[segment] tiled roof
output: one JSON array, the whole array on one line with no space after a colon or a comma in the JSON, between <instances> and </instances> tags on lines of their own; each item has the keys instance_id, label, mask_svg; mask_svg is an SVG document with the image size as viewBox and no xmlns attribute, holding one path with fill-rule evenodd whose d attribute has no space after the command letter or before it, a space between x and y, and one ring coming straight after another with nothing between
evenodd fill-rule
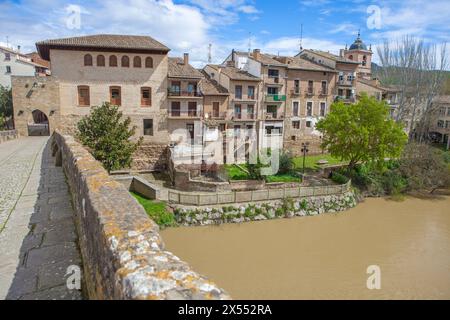
<instances>
[{"instance_id":1,"label":"tiled roof","mask_svg":"<svg viewBox=\"0 0 450 320\"><path fill-rule=\"evenodd\" d=\"M354 61L328 52L323 51L314 49L309 49L304 51L309 51L317 54L329 59L333 60L337 62L346 63L359 64L359 62Z\"/></svg>"},{"instance_id":2,"label":"tiled roof","mask_svg":"<svg viewBox=\"0 0 450 320\"><path fill-rule=\"evenodd\" d=\"M284 67L287 65L285 64L284 64L279 61L275 60L276 56L271 54L260 53L258 59L256 59L254 54L252 51L250 54L250 57L260 62L265 65L277 66ZM236 52L237 54L242 55L248 55L248 53L246 52Z\"/></svg>"},{"instance_id":3,"label":"tiled roof","mask_svg":"<svg viewBox=\"0 0 450 320\"><path fill-rule=\"evenodd\" d=\"M97 35L93 35L67 38L53 39L41 41L36 43L36 46L42 58L48 60L48 52L50 48L55 47L62 48L66 47L75 48L109 49L134 50L155 51L168 52L170 49L156 40L148 36L123 35L99 34Z\"/></svg>"},{"instance_id":4,"label":"tiled roof","mask_svg":"<svg viewBox=\"0 0 450 320\"><path fill-rule=\"evenodd\" d=\"M288 68L291 69L296 69L312 71L333 72L338 72L334 69L314 62L302 57L292 57L294 58L289 57L288 59L287 57L288 63Z\"/></svg>"},{"instance_id":5,"label":"tiled roof","mask_svg":"<svg viewBox=\"0 0 450 320\"><path fill-rule=\"evenodd\" d=\"M201 91L203 95L228 95L229 93L227 89L222 86L215 80L211 79L209 75L204 71L203 70L201 71L204 77L201 81L200 84L200 91Z\"/></svg>"},{"instance_id":6,"label":"tiled roof","mask_svg":"<svg viewBox=\"0 0 450 320\"><path fill-rule=\"evenodd\" d=\"M180 58L169 58L168 69L168 75L169 77L190 78L202 78L203 74L189 64L184 64L184 60Z\"/></svg>"},{"instance_id":7,"label":"tiled roof","mask_svg":"<svg viewBox=\"0 0 450 320\"><path fill-rule=\"evenodd\" d=\"M261 81L260 77L256 77L245 71L237 68L236 67L219 65L211 65L211 64L207 66L209 66L214 69L218 71L221 70L221 72L233 80L254 81Z\"/></svg>"}]
</instances>

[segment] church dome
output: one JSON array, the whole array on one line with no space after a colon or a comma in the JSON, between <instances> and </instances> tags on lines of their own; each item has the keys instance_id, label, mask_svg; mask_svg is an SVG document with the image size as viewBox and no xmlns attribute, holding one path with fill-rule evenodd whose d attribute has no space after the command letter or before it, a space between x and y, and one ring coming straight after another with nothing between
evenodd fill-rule
<instances>
[{"instance_id":1,"label":"church dome","mask_svg":"<svg viewBox=\"0 0 450 320\"><path fill-rule=\"evenodd\" d=\"M367 50L367 47L361 39L360 37L360 33L358 33L358 37L357 38L354 42L350 47L349 50Z\"/></svg>"}]
</instances>

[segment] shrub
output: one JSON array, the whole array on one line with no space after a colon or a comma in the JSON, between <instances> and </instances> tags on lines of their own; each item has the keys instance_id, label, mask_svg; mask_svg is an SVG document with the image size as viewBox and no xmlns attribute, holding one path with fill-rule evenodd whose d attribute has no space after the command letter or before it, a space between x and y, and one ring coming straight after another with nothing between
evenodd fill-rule
<instances>
[{"instance_id":1,"label":"shrub","mask_svg":"<svg viewBox=\"0 0 450 320\"><path fill-rule=\"evenodd\" d=\"M118 106L114 106L108 103L102 104L104 105L93 107L90 115L83 117L78 123L78 130L77 137L84 145L88 147L95 158L100 161L108 172L131 166L132 156L140 144L142 138L136 142L133 142L129 139L134 135L136 127L130 127L131 122L130 118L123 119L122 112L118 112Z\"/></svg>"},{"instance_id":2,"label":"shrub","mask_svg":"<svg viewBox=\"0 0 450 320\"><path fill-rule=\"evenodd\" d=\"M293 170L294 166L294 160L292 154L289 152L284 152L284 151L280 153L279 160L279 174L284 174L289 173Z\"/></svg>"},{"instance_id":3,"label":"shrub","mask_svg":"<svg viewBox=\"0 0 450 320\"><path fill-rule=\"evenodd\" d=\"M131 192L131 193L136 199L144 208L146 212L152 220L156 222L159 226L164 227L168 227L176 225L174 214L173 214L167 210L167 205L163 202L156 202L149 199L137 193ZM176 211L177 215L181 211Z\"/></svg>"},{"instance_id":4,"label":"shrub","mask_svg":"<svg viewBox=\"0 0 450 320\"><path fill-rule=\"evenodd\" d=\"M263 166L261 162L259 157L257 157L256 163L252 163L248 162L246 166L247 166L248 174L249 179L254 180L262 180L263 178L262 174L261 173L261 169Z\"/></svg>"},{"instance_id":5,"label":"shrub","mask_svg":"<svg viewBox=\"0 0 450 320\"><path fill-rule=\"evenodd\" d=\"M332 175L331 180L339 184L344 184L348 182L349 180L349 178L342 174L338 172L333 172Z\"/></svg>"}]
</instances>

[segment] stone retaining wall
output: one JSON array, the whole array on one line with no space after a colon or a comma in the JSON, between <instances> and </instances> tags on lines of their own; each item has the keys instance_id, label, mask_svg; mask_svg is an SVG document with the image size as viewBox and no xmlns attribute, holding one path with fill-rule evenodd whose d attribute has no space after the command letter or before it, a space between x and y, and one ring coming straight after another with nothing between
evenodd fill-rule
<instances>
[{"instance_id":1,"label":"stone retaining wall","mask_svg":"<svg viewBox=\"0 0 450 320\"><path fill-rule=\"evenodd\" d=\"M20 136L19 135L17 130L7 130L5 131L0 131L0 143L2 143L11 140L16 139Z\"/></svg>"},{"instance_id":2,"label":"stone retaining wall","mask_svg":"<svg viewBox=\"0 0 450 320\"><path fill-rule=\"evenodd\" d=\"M351 191L339 195L310 197L301 199L286 199L270 202L250 203L239 205L217 207L195 208L175 208L174 213L178 224L186 226L211 225L216 225L226 223L241 223L251 221L258 221L279 218L289 218L297 216L309 216L327 213L334 213L346 210L357 205L357 200L355 194Z\"/></svg>"},{"instance_id":3,"label":"stone retaining wall","mask_svg":"<svg viewBox=\"0 0 450 320\"><path fill-rule=\"evenodd\" d=\"M230 299L228 295L214 284L195 272L185 263L171 253L165 250L158 226L147 216L144 210L129 193L124 185L112 179L97 160L85 149L70 136L64 136L56 131L53 136L52 150L56 158L56 164L63 166L72 194L84 268L87 293L90 299Z\"/></svg>"}]
</instances>

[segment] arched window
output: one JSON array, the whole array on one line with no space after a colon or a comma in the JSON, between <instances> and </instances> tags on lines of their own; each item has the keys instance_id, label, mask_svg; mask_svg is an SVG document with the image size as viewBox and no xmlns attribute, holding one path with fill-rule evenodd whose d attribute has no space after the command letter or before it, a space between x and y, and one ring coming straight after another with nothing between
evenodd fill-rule
<instances>
[{"instance_id":1,"label":"arched window","mask_svg":"<svg viewBox=\"0 0 450 320\"><path fill-rule=\"evenodd\" d=\"M353 55L350 55L348 58L351 60L353 60Z\"/></svg>"},{"instance_id":2,"label":"arched window","mask_svg":"<svg viewBox=\"0 0 450 320\"><path fill-rule=\"evenodd\" d=\"M129 57L127 56L122 56L121 61L121 66L124 67L129 67Z\"/></svg>"},{"instance_id":3,"label":"arched window","mask_svg":"<svg viewBox=\"0 0 450 320\"><path fill-rule=\"evenodd\" d=\"M133 67L137 68L141 68L141 58L139 56L135 56L133 60Z\"/></svg>"},{"instance_id":4,"label":"arched window","mask_svg":"<svg viewBox=\"0 0 450 320\"><path fill-rule=\"evenodd\" d=\"M115 55L111 55L109 58L109 66L112 67L117 67L117 57Z\"/></svg>"},{"instance_id":5,"label":"arched window","mask_svg":"<svg viewBox=\"0 0 450 320\"><path fill-rule=\"evenodd\" d=\"M84 57L84 66L92 66L93 64L93 60L91 55L90 54L86 54Z\"/></svg>"},{"instance_id":6,"label":"arched window","mask_svg":"<svg viewBox=\"0 0 450 320\"><path fill-rule=\"evenodd\" d=\"M367 62L367 58L364 54L362 64L364 66L366 66Z\"/></svg>"},{"instance_id":7,"label":"arched window","mask_svg":"<svg viewBox=\"0 0 450 320\"><path fill-rule=\"evenodd\" d=\"M97 66L100 67L104 67L105 65L105 57L102 55L98 55L97 58Z\"/></svg>"},{"instance_id":8,"label":"arched window","mask_svg":"<svg viewBox=\"0 0 450 320\"><path fill-rule=\"evenodd\" d=\"M153 68L153 59L151 57L147 57L145 61L145 67L148 68Z\"/></svg>"}]
</instances>

